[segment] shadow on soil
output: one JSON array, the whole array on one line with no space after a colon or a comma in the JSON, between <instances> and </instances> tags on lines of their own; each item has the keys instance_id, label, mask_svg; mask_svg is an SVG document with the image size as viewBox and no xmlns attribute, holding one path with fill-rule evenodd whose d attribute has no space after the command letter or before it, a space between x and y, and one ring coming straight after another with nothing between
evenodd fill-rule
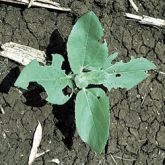
<instances>
[{"instance_id":1,"label":"shadow on soil","mask_svg":"<svg viewBox=\"0 0 165 165\"><path fill-rule=\"evenodd\" d=\"M58 121L56 124L56 127L60 130L64 137L63 136L63 141L67 148L70 149L72 147L73 143L73 138L75 131L75 121L74 104L74 100L72 99L68 101L68 102L61 106L54 105L53 108L53 113L55 117Z\"/></svg>"},{"instance_id":2,"label":"shadow on soil","mask_svg":"<svg viewBox=\"0 0 165 165\"><path fill-rule=\"evenodd\" d=\"M11 87L15 85L14 84L20 73L20 71L18 67L16 67L10 70L10 71L3 80L0 85L0 92L4 93L8 93Z\"/></svg>"},{"instance_id":3,"label":"shadow on soil","mask_svg":"<svg viewBox=\"0 0 165 165\"><path fill-rule=\"evenodd\" d=\"M51 58L51 54L56 54L54 53L60 54L64 54L66 49L65 44L65 42L61 36L57 29L55 30L54 30L50 38L48 48L47 46L46 52L47 56L47 60L50 60Z\"/></svg>"}]
</instances>

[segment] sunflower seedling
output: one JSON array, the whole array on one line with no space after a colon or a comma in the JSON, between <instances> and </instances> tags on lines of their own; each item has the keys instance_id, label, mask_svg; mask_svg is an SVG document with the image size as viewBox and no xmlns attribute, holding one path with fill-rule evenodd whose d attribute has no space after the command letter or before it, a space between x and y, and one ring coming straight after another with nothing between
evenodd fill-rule
<instances>
[{"instance_id":1,"label":"sunflower seedling","mask_svg":"<svg viewBox=\"0 0 165 165\"><path fill-rule=\"evenodd\" d=\"M101 24L97 16L93 12L89 12L78 19L69 36L67 44L68 59L72 73L66 76L65 71L60 68L65 58L58 54L51 55L53 56L52 65L42 66L36 61L33 61L25 67L16 81L15 86L25 89L27 88L30 82L36 82L42 86L43 86L48 96L47 101L53 104L61 105L65 103L70 99L72 95L65 95L63 91L66 87L70 87L73 92L76 87L79 90L76 97L75 104L75 118L77 131L82 140L89 145L92 149L98 153L103 152L109 136L110 122L109 99L104 90L99 86L101 85L107 88L109 91L113 88L123 88L130 89L148 77L147 71L151 69L155 69L156 67L153 63L142 57L136 59L132 57L130 61L126 63L121 61L114 64L111 62L117 57L117 53L109 54L106 42L100 42L104 34Z\"/></svg>"}]
</instances>

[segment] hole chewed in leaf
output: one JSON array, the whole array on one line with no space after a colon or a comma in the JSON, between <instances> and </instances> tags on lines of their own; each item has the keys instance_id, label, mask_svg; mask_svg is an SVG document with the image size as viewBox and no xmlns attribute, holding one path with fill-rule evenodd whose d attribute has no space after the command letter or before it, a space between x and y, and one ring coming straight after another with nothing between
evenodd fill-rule
<instances>
[{"instance_id":1,"label":"hole chewed in leaf","mask_svg":"<svg viewBox=\"0 0 165 165\"><path fill-rule=\"evenodd\" d=\"M99 43L104 44L105 43L105 39L103 35L98 41Z\"/></svg>"},{"instance_id":2,"label":"hole chewed in leaf","mask_svg":"<svg viewBox=\"0 0 165 165\"><path fill-rule=\"evenodd\" d=\"M72 89L68 86L67 86L62 90L64 95L66 96L70 96L72 93Z\"/></svg>"},{"instance_id":3,"label":"hole chewed in leaf","mask_svg":"<svg viewBox=\"0 0 165 165\"><path fill-rule=\"evenodd\" d=\"M97 96L98 101L100 98L100 96Z\"/></svg>"},{"instance_id":4,"label":"hole chewed in leaf","mask_svg":"<svg viewBox=\"0 0 165 165\"><path fill-rule=\"evenodd\" d=\"M117 74L114 76L118 77L121 77L121 74Z\"/></svg>"},{"instance_id":5,"label":"hole chewed in leaf","mask_svg":"<svg viewBox=\"0 0 165 165\"><path fill-rule=\"evenodd\" d=\"M86 68L85 69L84 67L83 72L87 72L85 73L90 72L90 70Z\"/></svg>"}]
</instances>

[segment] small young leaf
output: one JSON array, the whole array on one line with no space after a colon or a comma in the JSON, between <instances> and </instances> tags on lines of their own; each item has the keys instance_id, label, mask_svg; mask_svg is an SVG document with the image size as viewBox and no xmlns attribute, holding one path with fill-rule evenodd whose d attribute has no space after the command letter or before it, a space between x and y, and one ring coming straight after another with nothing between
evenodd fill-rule
<instances>
[{"instance_id":1,"label":"small young leaf","mask_svg":"<svg viewBox=\"0 0 165 165\"><path fill-rule=\"evenodd\" d=\"M68 96L63 93L63 89L67 87L68 85L71 89L72 87L72 83L68 76L65 74L64 70L61 69L62 62L64 61L63 57L61 55L55 54L53 57L52 65L48 66L40 66L38 62L35 60L25 67L18 78L15 84L15 86L17 86L26 90L30 82L36 82L44 87L45 91L46 91L48 96L47 101L53 104L59 104L59 105L63 104L67 101L68 101L71 96L72 95Z\"/></svg>"},{"instance_id":2,"label":"small young leaf","mask_svg":"<svg viewBox=\"0 0 165 165\"><path fill-rule=\"evenodd\" d=\"M101 70L95 70L97 71L83 72L82 72L75 77L75 80L76 86L80 88L81 90L81 88L85 88L89 85L91 84L96 85L104 84L103 83L106 78L105 79L105 75L104 72Z\"/></svg>"},{"instance_id":3,"label":"small young leaf","mask_svg":"<svg viewBox=\"0 0 165 165\"><path fill-rule=\"evenodd\" d=\"M155 64L154 64L146 59L144 58L139 58L137 59L133 58L127 63L123 63L122 61L115 64L114 65L110 64L108 68L107 66L105 70L104 68L105 76L105 82L102 84L105 86L110 90L113 88L119 88L117 87L123 88L130 89L142 81L147 77L148 77L147 71L156 68Z\"/></svg>"},{"instance_id":4,"label":"small young leaf","mask_svg":"<svg viewBox=\"0 0 165 165\"><path fill-rule=\"evenodd\" d=\"M101 41L104 34L103 29L100 22L98 18L93 12L89 12L78 19L78 20L74 26L68 39L67 45L68 57L68 58L72 71L76 74L80 72L84 69L88 69L91 70L94 68L101 68L103 65L105 61L108 56L108 49L107 44L103 41Z\"/></svg>"},{"instance_id":5,"label":"small young leaf","mask_svg":"<svg viewBox=\"0 0 165 165\"><path fill-rule=\"evenodd\" d=\"M92 88L94 89L83 89L77 94L76 101L75 110L76 124L77 130L82 140L91 146L92 149L99 153L103 151L109 136L109 127L110 123L109 118L109 100L105 93L102 89L96 88Z\"/></svg>"}]
</instances>

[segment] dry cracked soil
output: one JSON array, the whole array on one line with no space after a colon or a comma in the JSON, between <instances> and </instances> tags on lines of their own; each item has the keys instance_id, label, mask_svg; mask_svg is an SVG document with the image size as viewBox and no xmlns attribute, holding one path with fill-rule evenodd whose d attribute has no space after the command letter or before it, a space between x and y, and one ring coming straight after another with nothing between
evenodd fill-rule
<instances>
[{"instance_id":1,"label":"dry cracked soil","mask_svg":"<svg viewBox=\"0 0 165 165\"><path fill-rule=\"evenodd\" d=\"M87 145L82 142L75 129L74 112L74 103L73 99L63 106L52 106L44 100L44 92L42 88L36 87L25 93L23 95L19 93L17 88L14 87L14 83L20 72L23 67L7 59L0 57L0 106L4 108L5 114L0 114L0 165L26 165L31 147L33 135L39 119L43 127L43 136L39 151L44 151L49 149L51 151L35 160L34 165L49 165L51 159L58 158L63 165L161 165L165 165L165 75L160 73L165 71L165 30L153 27L141 25L133 21L128 20L123 16L127 12L135 13L128 1L120 0L60 0L61 5L72 8L72 12L62 12L39 8L32 8L28 9L23 6L15 5L4 3L0 3L0 44L12 41L46 51L49 60L51 53L60 53L66 56L66 44L67 38L75 22L80 16L88 11L93 10L100 19L105 30L105 35L110 51L118 51L120 54L119 59L127 61L131 56L138 57L142 56L154 62L158 66L158 71L152 71L150 77L132 89L128 91L121 89L112 90L109 94L111 105L111 119L110 136L103 154L99 155L92 151ZM159 18L165 18L165 0L133 0L139 7L139 15L147 15Z\"/></svg>"}]
</instances>

